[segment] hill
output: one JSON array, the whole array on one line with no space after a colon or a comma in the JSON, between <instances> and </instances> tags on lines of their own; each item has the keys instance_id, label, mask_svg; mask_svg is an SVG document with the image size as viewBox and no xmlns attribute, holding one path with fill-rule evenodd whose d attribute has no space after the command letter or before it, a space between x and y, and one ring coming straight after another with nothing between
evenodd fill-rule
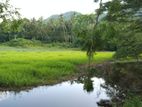
<instances>
[{"instance_id":1,"label":"hill","mask_svg":"<svg viewBox=\"0 0 142 107\"><path fill-rule=\"evenodd\" d=\"M65 20L69 20L74 16L81 15L81 13L73 11L69 11L71 12L67 12L62 14L57 15L59 14L55 15L53 15L46 19L44 20L47 22L52 19L54 20L59 19L61 15L62 15Z\"/></svg>"}]
</instances>

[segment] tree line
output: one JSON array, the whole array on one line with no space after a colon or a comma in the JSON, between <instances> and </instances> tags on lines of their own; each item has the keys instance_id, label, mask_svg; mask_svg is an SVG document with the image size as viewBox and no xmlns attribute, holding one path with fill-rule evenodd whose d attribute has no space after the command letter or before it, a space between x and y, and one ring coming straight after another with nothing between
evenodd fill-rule
<instances>
[{"instance_id":1,"label":"tree line","mask_svg":"<svg viewBox=\"0 0 142 107\"><path fill-rule=\"evenodd\" d=\"M65 19L62 14L58 17L60 18L54 19L45 20L42 18L37 19L15 18L7 18L7 15L2 14L6 12L2 11L8 9L11 7L4 9L5 6L9 6L8 1L5 3L0 3L1 11L0 15L2 20L0 24L0 42L5 42L9 41L13 39L22 38L32 40L38 40L44 43L51 43L55 42L66 43L70 44L75 47L80 47L85 50L87 51L87 55L91 58L95 52L96 50L111 51L116 51L115 57L118 58L134 57L137 59L139 58L142 52L142 4L141 0L112 0L105 3L101 0L95 0L95 2L99 2L100 7L97 9L95 14L84 15L80 14L73 14L69 19ZM17 14L17 11L12 12L8 14ZM9 15L12 16L14 15Z\"/></svg>"}]
</instances>

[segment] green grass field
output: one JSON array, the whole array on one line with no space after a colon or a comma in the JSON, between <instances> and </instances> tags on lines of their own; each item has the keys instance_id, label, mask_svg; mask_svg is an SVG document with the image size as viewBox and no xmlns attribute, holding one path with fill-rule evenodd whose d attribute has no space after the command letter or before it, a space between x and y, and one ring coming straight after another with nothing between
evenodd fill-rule
<instances>
[{"instance_id":1,"label":"green grass field","mask_svg":"<svg viewBox=\"0 0 142 107\"><path fill-rule=\"evenodd\" d=\"M59 51L59 50L54 51L50 51L46 49L33 49L11 48L5 48L1 47L0 52L0 87L9 88L24 87L41 85L46 84L53 84L59 82L63 80L66 80L73 76L78 72L74 69L76 69L77 65L87 63L87 58L85 52L78 51L72 50L63 50ZM97 62L108 60L112 58L113 52L98 52L95 56L94 60Z\"/></svg>"}]
</instances>

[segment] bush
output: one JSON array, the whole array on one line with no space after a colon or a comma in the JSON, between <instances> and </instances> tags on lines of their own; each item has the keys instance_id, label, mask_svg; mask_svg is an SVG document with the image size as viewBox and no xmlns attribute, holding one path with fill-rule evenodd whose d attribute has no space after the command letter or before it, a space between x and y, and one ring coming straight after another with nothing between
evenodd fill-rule
<instances>
[{"instance_id":1,"label":"bush","mask_svg":"<svg viewBox=\"0 0 142 107\"><path fill-rule=\"evenodd\" d=\"M14 47L29 47L42 46L43 45L40 41L34 40L29 40L21 38L17 38L19 39L14 39L9 41L3 44Z\"/></svg>"},{"instance_id":2,"label":"bush","mask_svg":"<svg viewBox=\"0 0 142 107\"><path fill-rule=\"evenodd\" d=\"M123 107L142 107L142 99L139 97L135 97L127 99Z\"/></svg>"}]
</instances>

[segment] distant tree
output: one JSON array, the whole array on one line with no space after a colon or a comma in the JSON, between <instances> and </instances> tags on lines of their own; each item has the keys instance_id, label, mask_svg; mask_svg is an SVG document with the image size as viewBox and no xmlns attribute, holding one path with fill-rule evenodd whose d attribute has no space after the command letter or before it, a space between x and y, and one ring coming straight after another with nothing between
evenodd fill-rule
<instances>
[{"instance_id":1,"label":"distant tree","mask_svg":"<svg viewBox=\"0 0 142 107\"><path fill-rule=\"evenodd\" d=\"M62 14L61 13L59 20L63 34L64 38L64 42L68 42L68 38L67 35L68 37L67 32L67 28L65 22L65 21Z\"/></svg>"},{"instance_id":2,"label":"distant tree","mask_svg":"<svg viewBox=\"0 0 142 107\"><path fill-rule=\"evenodd\" d=\"M37 28L38 26L37 27L37 22L35 18L34 18L30 20L29 20L24 24L23 28L23 32L25 36L26 39L37 39L38 35L38 31L39 32Z\"/></svg>"},{"instance_id":3,"label":"distant tree","mask_svg":"<svg viewBox=\"0 0 142 107\"><path fill-rule=\"evenodd\" d=\"M16 18L20 18L20 15L17 8L14 8L11 4L10 6L9 0L4 0L0 1L0 22L1 20L0 27L0 37L1 41L6 41L10 39L11 32L11 28L12 22L10 21Z\"/></svg>"},{"instance_id":4,"label":"distant tree","mask_svg":"<svg viewBox=\"0 0 142 107\"><path fill-rule=\"evenodd\" d=\"M0 42L4 42L10 40L10 35L11 29L10 25L11 26L10 22L12 21L9 20L5 20L1 22L0 25Z\"/></svg>"},{"instance_id":5,"label":"distant tree","mask_svg":"<svg viewBox=\"0 0 142 107\"><path fill-rule=\"evenodd\" d=\"M21 28L22 20L18 19L20 20L13 19L15 20L11 21L11 26L10 27L12 35L13 33L14 39L17 39L18 34L21 32Z\"/></svg>"}]
</instances>

